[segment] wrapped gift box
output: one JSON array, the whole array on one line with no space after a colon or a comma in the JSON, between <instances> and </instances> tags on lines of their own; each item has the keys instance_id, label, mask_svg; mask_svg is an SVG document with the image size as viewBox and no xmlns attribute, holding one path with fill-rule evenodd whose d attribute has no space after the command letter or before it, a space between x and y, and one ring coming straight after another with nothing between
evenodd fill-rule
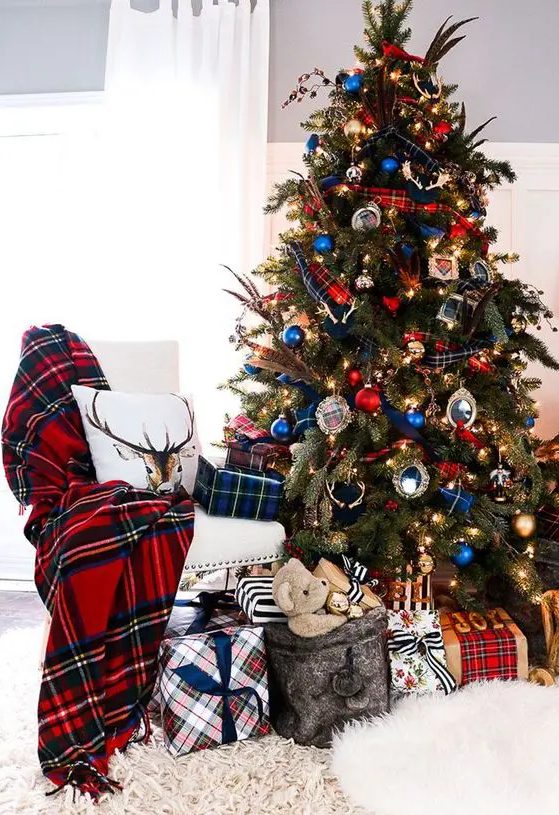
<instances>
[{"instance_id":1,"label":"wrapped gift box","mask_svg":"<svg viewBox=\"0 0 559 815\"><path fill-rule=\"evenodd\" d=\"M388 611L388 644L392 688L401 693L409 693L420 695L441 692L449 695L456 687L456 682L446 663L445 650L438 611L413 610Z\"/></svg>"},{"instance_id":2,"label":"wrapped gift box","mask_svg":"<svg viewBox=\"0 0 559 815\"><path fill-rule=\"evenodd\" d=\"M485 611L484 614L463 612L441 613L441 623L448 667L459 685L465 685L472 682L499 679L528 679L528 647L526 637L503 608Z\"/></svg>"},{"instance_id":3,"label":"wrapped gift box","mask_svg":"<svg viewBox=\"0 0 559 815\"><path fill-rule=\"evenodd\" d=\"M383 605L382 601L374 592L373 588L367 584L366 571L362 566L355 561L344 560L346 571L322 557L313 572L315 577L327 579L332 591L339 591L351 597L352 581L355 588L359 587L363 594L360 604L363 608L372 609ZM362 570L362 574L358 573Z\"/></svg>"},{"instance_id":4,"label":"wrapped gift box","mask_svg":"<svg viewBox=\"0 0 559 815\"><path fill-rule=\"evenodd\" d=\"M284 477L273 470L268 470L264 473L256 473L234 465L215 464L200 456L193 494L193 498L201 504L210 515L271 521L276 519L279 511L279 504L283 489Z\"/></svg>"},{"instance_id":5,"label":"wrapped gift box","mask_svg":"<svg viewBox=\"0 0 559 815\"><path fill-rule=\"evenodd\" d=\"M239 580L236 589L236 598L242 610L251 623L257 624L272 623L287 623L287 618L274 601L272 594L272 586L274 578L270 576L247 576Z\"/></svg>"},{"instance_id":6,"label":"wrapped gift box","mask_svg":"<svg viewBox=\"0 0 559 815\"><path fill-rule=\"evenodd\" d=\"M173 756L181 756L193 751L213 747L254 736L261 736L270 732L267 670L263 627L239 627L163 641L160 652L160 675L161 719L165 746Z\"/></svg>"},{"instance_id":7,"label":"wrapped gift box","mask_svg":"<svg viewBox=\"0 0 559 815\"><path fill-rule=\"evenodd\" d=\"M260 472L264 472L270 467L272 462L277 457L277 450L276 446L268 443L256 443L249 447L239 441L234 441L229 444L226 457L226 467L232 465Z\"/></svg>"}]
</instances>

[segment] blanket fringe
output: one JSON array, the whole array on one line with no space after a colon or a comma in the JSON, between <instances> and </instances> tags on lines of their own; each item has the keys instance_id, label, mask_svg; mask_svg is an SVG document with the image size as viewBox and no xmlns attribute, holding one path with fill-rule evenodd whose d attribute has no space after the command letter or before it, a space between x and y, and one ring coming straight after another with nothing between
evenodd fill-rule
<instances>
[{"instance_id":1,"label":"blanket fringe","mask_svg":"<svg viewBox=\"0 0 559 815\"><path fill-rule=\"evenodd\" d=\"M152 731L150 719L147 711L144 707L142 710L141 719L135 732L131 738L129 743L138 743L147 744L151 737Z\"/></svg>"},{"instance_id":2,"label":"blanket fringe","mask_svg":"<svg viewBox=\"0 0 559 815\"><path fill-rule=\"evenodd\" d=\"M116 790L122 790L122 786L117 782L97 770L88 761L78 760L70 766L66 780L54 789L45 794L49 797L55 795L68 786L73 788L74 802L76 791L90 795L92 799L97 799L102 793L109 793L113 794Z\"/></svg>"}]
</instances>

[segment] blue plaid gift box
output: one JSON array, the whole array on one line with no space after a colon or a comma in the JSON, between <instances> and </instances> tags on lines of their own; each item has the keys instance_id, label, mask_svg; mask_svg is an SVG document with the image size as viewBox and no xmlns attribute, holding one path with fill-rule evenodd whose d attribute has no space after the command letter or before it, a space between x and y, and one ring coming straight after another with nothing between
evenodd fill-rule
<instances>
[{"instance_id":1,"label":"blue plaid gift box","mask_svg":"<svg viewBox=\"0 0 559 815\"><path fill-rule=\"evenodd\" d=\"M201 504L210 515L270 521L277 519L280 499L283 491L284 477L279 473L270 469L263 473L254 472L241 467L229 464L225 466L212 463L200 455L193 494L193 498Z\"/></svg>"},{"instance_id":2,"label":"blue plaid gift box","mask_svg":"<svg viewBox=\"0 0 559 815\"><path fill-rule=\"evenodd\" d=\"M238 627L163 641L160 653L160 674L161 718L165 746L173 756L181 756L193 751L214 747L255 736L265 735L270 732L268 684L264 632L263 627Z\"/></svg>"}]
</instances>

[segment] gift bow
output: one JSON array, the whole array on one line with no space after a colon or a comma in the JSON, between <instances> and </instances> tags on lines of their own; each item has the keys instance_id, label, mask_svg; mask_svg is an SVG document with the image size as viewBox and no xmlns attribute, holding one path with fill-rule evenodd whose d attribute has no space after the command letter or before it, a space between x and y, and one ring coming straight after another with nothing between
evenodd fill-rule
<instances>
[{"instance_id":1,"label":"gift bow","mask_svg":"<svg viewBox=\"0 0 559 815\"><path fill-rule=\"evenodd\" d=\"M436 657L436 652L445 651L441 631L432 631L420 636L415 634L411 631L402 631L398 630L391 632L388 644L390 651L406 655L414 655L423 652L427 664L439 680L446 695L456 690L457 684L451 673Z\"/></svg>"},{"instance_id":2,"label":"gift bow","mask_svg":"<svg viewBox=\"0 0 559 815\"><path fill-rule=\"evenodd\" d=\"M173 670L179 677L198 692L221 697L223 701L222 722L222 744L237 741L237 733L234 719L229 703L229 697L253 696L257 704L259 723L261 723L264 715L262 700L254 687L241 687L233 689L229 687L231 675L232 655L231 636L223 631L217 631L208 635L214 640L216 659L220 680L216 680L197 666L191 663L179 667Z\"/></svg>"},{"instance_id":3,"label":"gift bow","mask_svg":"<svg viewBox=\"0 0 559 815\"><path fill-rule=\"evenodd\" d=\"M342 554L343 570L350 582L350 588L347 594L348 598L351 603L359 604L364 598L364 593L361 585L369 585L373 587L377 585L379 581L373 580L368 580L368 572L367 568L357 560Z\"/></svg>"}]
</instances>

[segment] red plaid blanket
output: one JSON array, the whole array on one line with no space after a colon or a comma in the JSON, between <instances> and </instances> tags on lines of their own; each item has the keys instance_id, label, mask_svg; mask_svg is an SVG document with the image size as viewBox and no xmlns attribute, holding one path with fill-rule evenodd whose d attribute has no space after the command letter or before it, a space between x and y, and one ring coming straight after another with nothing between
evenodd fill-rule
<instances>
[{"instance_id":1,"label":"red plaid blanket","mask_svg":"<svg viewBox=\"0 0 559 815\"><path fill-rule=\"evenodd\" d=\"M69 387L75 383L108 389L104 375L86 343L59 325L27 330L23 338L21 359L2 426L3 461L8 482L20 504L34 506L24 532L36 549L35 580L40 595L52 617L39 700L39 757L44 774L59 787L70 784L94 795L117 786L107 776L109 755L132 740L143 721L156 676L156 659L193 533L193 504L185 494L165 498L120 482L96 483L78 409Z\"/></svg>"}]
</instances>

